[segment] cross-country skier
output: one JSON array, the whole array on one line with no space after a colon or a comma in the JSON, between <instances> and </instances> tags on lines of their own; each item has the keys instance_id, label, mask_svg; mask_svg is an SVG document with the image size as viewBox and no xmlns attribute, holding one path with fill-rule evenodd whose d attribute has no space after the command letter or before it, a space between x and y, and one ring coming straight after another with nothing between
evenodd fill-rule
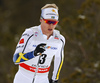
<instances>
[{"instance_id":1,"label":"cross-country skier","mask_svg":"<svg viewBox=\"0 0 100 83\"><path fill-rule=\"evenodd\" d=\"M13 60L15 64L19 64L19 68L18 71L15 76L14 79L13 83L57 83L59 78L60 71L63 64L64 54L63 54L65 42L65 38L62 36L58 30L55 30L56 24L57 26L59 16L58 11L58 7L54 4L46 4L45 6L41 8L41 16L40 20L41 24L39 26L35 26L27 29L25 31L22 35L19 42L18 42L13 58ZM52 77L49 81L48 77L49 71L51 62L54 56L54 68L53 72Z\"/></svg>"}]
</instances>

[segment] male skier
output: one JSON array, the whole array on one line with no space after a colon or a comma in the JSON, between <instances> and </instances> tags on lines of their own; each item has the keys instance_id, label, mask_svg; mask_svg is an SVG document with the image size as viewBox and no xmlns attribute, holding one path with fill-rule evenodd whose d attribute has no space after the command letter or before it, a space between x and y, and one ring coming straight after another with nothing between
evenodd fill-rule
<instances>
[{"instance_id":1,"label":"male skier","mask_svg":"<svg viewBox=\"0 0 100 83\"><path fill-rule=\"evenodd\" d=\"M26 29L22 35L19 42L18 42L13 58L13 60L15 64L19 64L19 68L17 73L16 74L14 78L14 82L12 83L57 83L59 78L60 71L63 63L64 54L63 53L65 43L65 39L60 33L58 30L55 30L56 24L57 26L59 16L58 11L58 7L54 4L46 4L45 6L41 8L41 16L40 20L41 24L38 26L36 26ZM54 56L54 68L52 77L49 81L48 79L48 76L51 62L53 58Z\"/></svg>"}]
</instances>

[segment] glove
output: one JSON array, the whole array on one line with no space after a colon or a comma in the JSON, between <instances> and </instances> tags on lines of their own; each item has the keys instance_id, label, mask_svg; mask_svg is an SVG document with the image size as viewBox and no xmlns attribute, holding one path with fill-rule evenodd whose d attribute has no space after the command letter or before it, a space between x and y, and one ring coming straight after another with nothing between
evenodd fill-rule
<instances>
[{"instance_id":1,"label":"glove","mask_svg":"<svg viewBox=\"0 0 100 83\"><path fill-rule=\"evenodd\" d=\"M44 43L39 44L35 49L34 52L34 56L37 56L42 54L45 50L45 48L46 44Z\"/></svg>"},{"instance_id":2,"label":"glove","mask_svg":"<svg viewBox=\"0 0 100 83\"><path fill-rule=\"evenodd\" d=\"M51 79L50 78L49 83L58 83L58 80L55 80L55 81Z\"/></svg>"}]
</instances>

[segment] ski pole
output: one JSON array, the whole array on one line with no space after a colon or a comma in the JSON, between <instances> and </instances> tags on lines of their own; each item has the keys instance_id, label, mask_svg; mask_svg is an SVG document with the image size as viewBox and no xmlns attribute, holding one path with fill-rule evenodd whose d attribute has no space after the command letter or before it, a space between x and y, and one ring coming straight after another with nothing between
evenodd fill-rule
<instances>
[{"instance_id":1,"label":"ski pole","mask_svg":"<svg viewBox=\"0 0 100 83\"><path fill-rule=\"evenodd\" d=\"M40 52L39 58L37 64L36 69L34 74L32 83L34 83L35 78L36 74L38 71L38 69L40 58L42 54Z\"/></svg>"}]
</instances>

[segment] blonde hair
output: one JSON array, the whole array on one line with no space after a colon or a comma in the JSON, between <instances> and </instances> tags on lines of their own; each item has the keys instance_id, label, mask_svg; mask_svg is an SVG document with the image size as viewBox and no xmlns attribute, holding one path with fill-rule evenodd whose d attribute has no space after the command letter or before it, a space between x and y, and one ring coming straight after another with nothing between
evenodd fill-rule
<instances>
[{"instance_id":1,"label":"blonde hair","mask_svg":"<svg viewBox=\"0 0 100 83\"><path fill-rule=\"evenodd\" d=\"M47 4L41 8L41 10L47 8L54 8L58 10L58 6L57 5L53 3L54 4Z\"/></svg>"}]
</instances>

